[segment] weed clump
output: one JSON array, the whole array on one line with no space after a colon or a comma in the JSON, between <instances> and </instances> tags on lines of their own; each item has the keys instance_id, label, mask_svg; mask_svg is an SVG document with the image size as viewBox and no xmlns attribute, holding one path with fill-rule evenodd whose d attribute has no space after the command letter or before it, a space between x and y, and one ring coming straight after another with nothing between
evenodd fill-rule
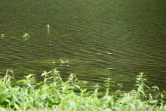
<instances>
[{"instance_id":1,"label":"weed clump","mask_svg":"<svg viewBox=\"0 0 166 111\"><path fill-rule=\"evenodd\" d=\"M146 79L144 77L143 73L139 74L136 79L136 88L128 92L119 91L114 94L109 95L109 90L112 82L110 78L106 80L106 93L102 97L98 97L98 90L99 86L97 85L93 93L89 93L85 88L80 88L79 81L76 77L76 75L71 74L67 81L63 81L58 70L55 69L48 72L42 73L43 81L37 83L33 74L24 77L26 78L15 82L12 71L7 71L6 76L0 79L0 111L30 111L162 111L166 110L165 100L166 100L166 92L159 92L156 94L146 93L145 88L151 91L158 90L158 87L153 87L151 90L145 83Z\"/></svg>"}]
</instances>

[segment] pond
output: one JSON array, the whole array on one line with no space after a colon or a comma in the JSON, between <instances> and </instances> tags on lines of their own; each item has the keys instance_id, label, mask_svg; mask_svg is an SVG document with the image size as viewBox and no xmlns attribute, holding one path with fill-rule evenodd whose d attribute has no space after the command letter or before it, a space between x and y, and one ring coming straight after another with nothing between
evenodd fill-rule
<instances>
[{"instance_id":1,"label":"pond","mask_svg":"<svg viewBox=\"0 0 166 111\"><path fill-rule=\"evenodd\" d=\"M63 78L66 78L71 73L76 74L79 79L97 83L102 83L107 78L111 78L118 83L122 83L125 90L132 89L135 82L135 78L140 72L144 72L147 76L150 85L156 85L160 87L160 89L165 89L166 79L166 10L166 0L146 0L136 1L130 0L126 1L122 0L71 0L70 1L64 0L36 0L38 1L30 0L0 0L0 74L1 76L5 74L7 69L13 70L16 77L21 78L26 75L32 73L36 74L37 78L40 78L40 74L44 71L48 71L55 68L61 72Z\"/></svg>"}]
</instances>

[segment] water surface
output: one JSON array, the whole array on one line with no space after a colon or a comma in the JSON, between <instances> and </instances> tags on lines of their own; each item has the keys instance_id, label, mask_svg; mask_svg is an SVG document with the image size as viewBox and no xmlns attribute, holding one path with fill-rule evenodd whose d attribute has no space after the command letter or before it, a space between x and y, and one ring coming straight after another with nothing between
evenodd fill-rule
<instances>
[{"instance_id":1,"label":"water surface","mask_svg":"<svg viewBox=\"0 0 166 111\"><path fill-rule=\"evenodd\" d=\"M110 77L118 83L123 83L124 89L131 89L135 80L136 75L140 72L144 72L148 76L149 84L154 85L158 85L161 89L165 89L166 79L166 15L166 1L162 0L146 0L136 1L130 0L126 1L122 0L71 0L70 1L64 0L52 0L46 1L40 0L36 1L32 0L14 0L16 1L8 0L6 1L0 0L0 34L4 34L6 37L0 39L0 75L4 75L7 69L12 69L17 77L20 78L30 73L35 73L38 78L43 71L48 71L54 68L56 68L61 71L62 76L66 78L71 72L77 75L79 79L85 80L98 83L102 83L106 78ZM30 36L28 40L23 39L23 35L27 32ZM67 62L63 64L60 59ZM49 24L50 28L45 27Z\"/></svg>"}]
</instances>

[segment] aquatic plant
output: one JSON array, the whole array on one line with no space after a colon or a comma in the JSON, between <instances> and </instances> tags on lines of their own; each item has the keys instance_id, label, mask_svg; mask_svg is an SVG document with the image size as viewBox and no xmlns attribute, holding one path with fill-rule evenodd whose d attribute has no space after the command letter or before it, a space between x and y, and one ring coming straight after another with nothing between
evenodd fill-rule
<instances>
[{"instance_id":1,"label":"aquatic plant","mask_svg":"<svg viewBox=\"0 0 166 111\"><path fill-rule=\"evenodd\" d=\"M50 28L50 25L48 24L45 26L48 28Z\"/></svg>"},{"instance_id":2,"label":"aquatic plant","mask_svg":"<svg viewBox=\"0 0 166 111\"><path fill-rule=\"evenodd\" d=\"M5 35L3 34L1 34L0 38L3 39L4 39Z\"/></svg>"},{"instance_id":3,"label":"aquatic plant","mask_svg":"<svg viewBox=\"0 0 166 111\"><path fill-rule=\"evenodd\" d=\"M44 71L41 75L43 78L43 80L39 82L36 82L35 75L31 74L25 76L25 79L15 81L12 71L8 71L5 77L0 78L0 110L3 111L60 111L162 111L166 110L166 104L165 106L166 98L166 92L160 92L153 95L151 93L147 93L144 88L150 89L145 85L146 80L143 73L139 74L136 79L136 87L132 90L128 92L123 92L121 91L113 93L109 93L110 88L112 83L112 79L107 79L105 85L106 83L106 94L98 98L98 93L99 85L95 86L94 92L89 92L86 88L82 88L81 85L78 85L80 81L77 79L76 75L72 74L69 77L67 81L63 81L58 70L55 69L48 72Z\"/></svg>"},{"instance_id":4,"label":"aquatic plant","mask_svg":"<svg viewBox=\"0 0 166 111\"><path fill-rule=\"evenodd\" d=\"M46 25L47 29L47 34L51 33L50 32L50 25L48 24Z\"/></svg>"},{"instance_id":5,"label":"aquatic plant","mask_svg":"<svg viewBox=\"0 0 166 111\"><path fill-rule=\"evenodd\" d=\"M23 35L24 40L28 40L30 36L28 35L30 34L26 33Z\"/></svg>"}]
</instances>

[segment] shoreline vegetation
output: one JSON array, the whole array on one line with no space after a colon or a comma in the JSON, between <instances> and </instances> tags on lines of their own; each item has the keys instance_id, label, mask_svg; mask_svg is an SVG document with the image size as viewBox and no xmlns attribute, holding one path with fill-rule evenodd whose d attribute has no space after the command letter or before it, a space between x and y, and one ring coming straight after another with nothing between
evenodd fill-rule
<instances>
[{"instance_id":1,"label":"shoreline vegetation","mask_svg":"<svg viewBox=\"0 0 166 111\"><path fill-rule=\"evenodd\" d=\"M100 86L96 85L94 91L88 91L88 87L82 87L82 82L77 79L76 75L71 74L66 81L63 81L58 70L54 69L48 72L44 72L40 75L43 77L43 81L36 82L34 74L25 75L25 79L19 80L15 80L12 70L8 70L5 76L0 78L0 111L166 111L166 91L159 91L159 89L156 85L151 88L145 84L147 80L145 75L141 72L136 78L136 82L134 86L133 90L125 92L125 91L118 90L113 93L109 91L112 85L112 81L109 77L105 82L106 89L101 96L99 91L99 87Z\"/></svg>"}]
</instances>

